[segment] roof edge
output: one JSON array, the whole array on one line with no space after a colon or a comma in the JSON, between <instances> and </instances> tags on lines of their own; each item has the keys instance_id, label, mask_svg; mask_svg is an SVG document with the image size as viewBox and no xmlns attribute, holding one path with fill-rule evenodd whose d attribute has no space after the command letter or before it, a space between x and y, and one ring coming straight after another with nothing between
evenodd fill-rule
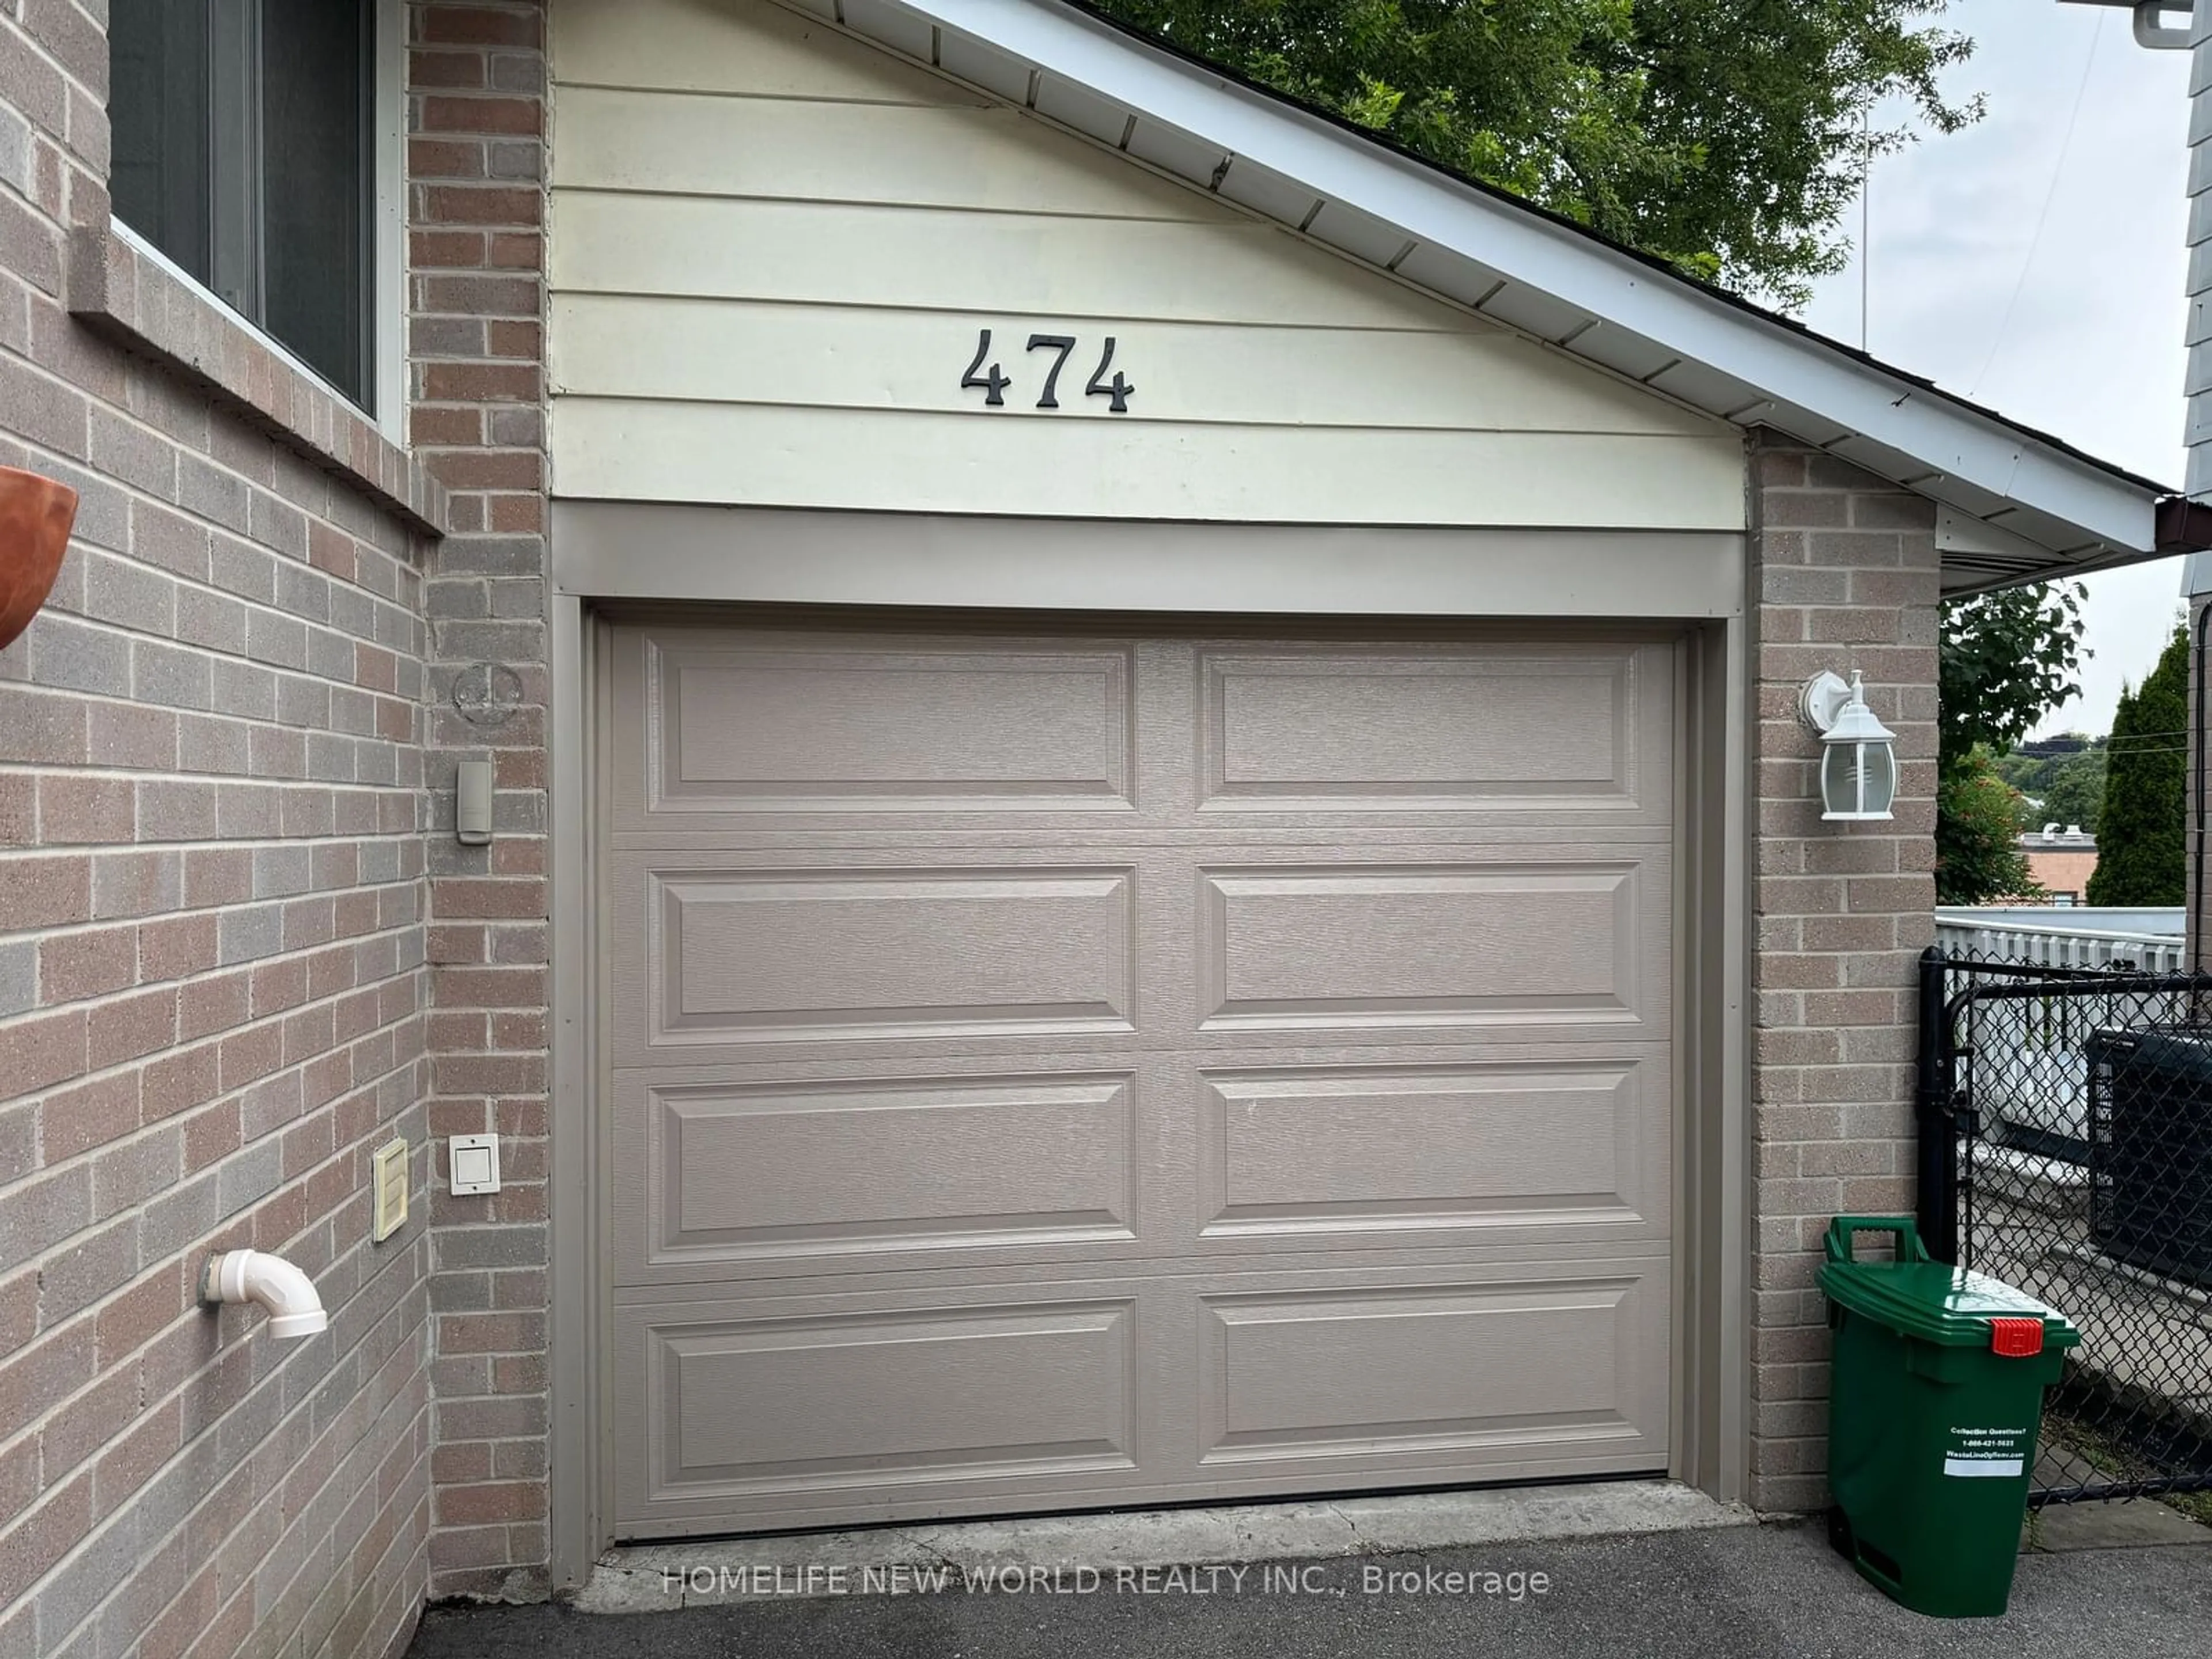
<instances>
[{"instance_id":1,"label":"roof edge","mask_svg":"<svg viewBox=\"0 0 2212 1659\"><path fill-rule=\"evenodd\" d=\"M1018 59L1219 153L1213 188L1231 166L1248 165L1370 216L1419 245L1599 318L1721 378L1716 391L1741 392L1741 404L1708 409L1741 425L1771 425L2051 549L2049 574L2172 550L2159 513L2171 489L1980 406L1536 205L1454 173L1384 139L1105 16L1079 0L785 0L837 19L878 46L900 46L870 25L898 18L923 26L933 62L941 30Z\"/></svg>"}]
</instances>

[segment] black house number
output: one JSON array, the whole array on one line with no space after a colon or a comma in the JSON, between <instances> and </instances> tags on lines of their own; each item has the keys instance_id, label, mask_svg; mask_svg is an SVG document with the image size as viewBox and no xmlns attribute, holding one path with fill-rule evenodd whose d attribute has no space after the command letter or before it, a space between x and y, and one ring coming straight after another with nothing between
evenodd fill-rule
<instances>
[{"instance_id":1,"label":"black house number","mask_svg":"<svg viewBox=\"0 0 2212 1659\"><path fill-rule=\"evenodd\" d=\"M1014 383L996 361L985 365L992 352L993 330L981 328L975 354L959 381L962 389L982 389L986 407L1005 407L1004 392ZM1079 343L1075 336L1030 334L1024 349L1025 355L1047 350L1054 353L1044 374L1042 393L1034 407L1054 411L1061 407L1057 394L1060 374ZM1113 371L1110 380L1105 378L1113 367L1116 342L1115 337L1104 337L1103 355L1085 385L1085 395L1109 397L1110 413L1125 414L1136 388L1120 371Z\"/></svg>"}]
</instances>

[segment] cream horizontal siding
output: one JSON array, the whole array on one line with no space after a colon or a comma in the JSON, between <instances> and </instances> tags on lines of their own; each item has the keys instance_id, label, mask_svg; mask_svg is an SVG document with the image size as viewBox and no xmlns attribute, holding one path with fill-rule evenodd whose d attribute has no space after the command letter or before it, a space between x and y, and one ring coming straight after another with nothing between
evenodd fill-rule
<instances>
[{"instance_id":1,"label":"cream horizontal siding","mask_svg":"<svg viewBox=\"0 0 2212 1659\"><path fill-rule=\"evenodd\" d=\"M1744 501L1742 443L1734 428L1574 362L1084 141L763 0L556 0L550 339L554 489L561 495L921 511L1293 521L1741 528ZM986 327L1009 385L1000 409L958 383ZM1134 387L1125 414L1084 389L1110 336L1116 370ZM1023 349L1031 333L1074 336L1052 411L1036 407L1054 352Z\"/></svg>"},{"instance_id":2,"label":"cream horizontal siding","mask_svg":"<svg viewBox=\"0 0 2212 1659\"><path fill-rule=\"evenodd\" d=\"M562 400L562 494L580 497L1102 517L1298 522L1712 529L1717 510L1710 480L1741 459L1741 442L1714 439L1667 442L1591 434L1575 439L1571 450L1590 487L1561 487L1559 434L1287 426L1211 426L1123 422L1109 432L1080 420L1008 420L978 444L971 416L571 398Z\"/></svg>"},{"instance_id":3,"label":"cream horizontal siding","mask_svg":"<svg viewBox=\"0 0 2212 1659\"><path fill-rule=\"evenodd\" d=\"M658 295L1018 315L1040 325L1061 314L1217 321L1253 326L1424 327L1442 338L1459 331L1448 309L1388 280L1367 279L1340 258L1253 221L1202 223L623 193L566 190L556 198L550 257L556 292ZM1523 375L1596 373L1527 347Z\"/></svg>"},{"instance_id":4,"label":"cream horizontal siding","mask_svg":"<svg viewBox=\"0 0 2212 1659\"><path fill-rule=\"evenodd\" d=\"M994 329L992 355L1018 380L990 420L1107 418L1121 426L1170 422L1212 424L1437 428L1521 433L1741 440L1637 389L1594 375L1530 377L1518 371L1523 343L1498 331L1443 335L1407 328L1255 328L1214 321L1164 321L1057 313L1052 325L1079 340L1058 380L1059 414L1035 409L1054 349L1025 350L1028 325ZM597 396L703 403L773 404L975 415L983 395L957 385L989 314L924 313L910 310L568 292L553 301L556 386ZM1138 387L1127 416L1108 416L1106 398L1086 398L1083 390L1109 337L1115 340L1113 366ZM934 338L946 349L922 357L906 349L917 335Z\"/></svg>"},{"instance_id":5,"label":"cream horizontal siding","mask_svg":"<svg viewBox=\"0 0 2212 1659\"><path fill-rule=\"evenodd\" d=\"M1059 216L1083 216L1245 223L1233 210L1104 150L1073 140L1054 143L1051 167L1041 167L1029 142L1042 130L1035 118L1008 107L957 108L817 102L579 88L563 90L560 111L564 161L558 177L565 187L720 197L969 209Z\"/></svg>"},{"instance_id":6,"label":"cream horizontal siding","mask_svg":"<svg viewBox=\"0 0 2212 1659\"><path fill-rule=\"evenodd\" d=\"M988 100L946 79L910 65L813 19L781 9L767 0L554 0L550 49L556 84L712 92L752 97L939 105L980 105Z\"/></svg>"}]
</instances>

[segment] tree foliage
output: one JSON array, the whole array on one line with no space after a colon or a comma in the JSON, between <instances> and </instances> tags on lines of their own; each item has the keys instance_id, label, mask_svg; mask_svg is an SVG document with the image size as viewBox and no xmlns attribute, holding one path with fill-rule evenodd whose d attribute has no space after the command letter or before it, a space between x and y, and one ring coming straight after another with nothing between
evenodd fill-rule
<instances>
[{"instance_id":1,"label":"tree foliage","mask_svg":"<svg viewBox=\"0 0 2212 1659\"><path fill-rule=\"evenodd\" d=\"M1969 40L1934 25L1948 0L1092 0L1102 10L1207 59L1376 132L1443 166L1510 191L1707 278L1795 305L1807 298L1812 279L1844 268L1850 246L1837 228L1870 156L1908 142L1908 129L1871 125L1866 118L1881 98L1900 97L1935 131L1951 131L1980 116L1979 100L1949 101L1938 85L1943 70L1971 54Z\"/></svg>"},{"instance_id":2,"label":"tree foliage","mask_svg":"<svg viewBox=\"0 0 2212 1659\"><path fill-rule=\"evenodd\" d=\"M2072 695L2082 656L2080 586L2062 582L2012 589L1944 605L1939 665L1939 763L1944 775L1954 775L1978 745L2001 756L2010 750L2046 713Z\"/></svg>"},{"instance_id":3,"label":"tree foliage","mask_svg":"<svg viewBox=\"0 0 2212 1659\"><path fill-rule=\"evenodd\" d=\"M2107 739L2071 732L2051 742L2068 745L2057 752L2049 752L2045 744L2033 744L1995 759L1997 771L2021 796L2021 829L2032 833L2055 821L2063 828L2077 825L2094 834L2101 808L2105 783Z\"/></svg>"},{"instance_id":4,"label":"tree foliage","mask_svg":"<svg viewBox=\"0 0 2212 1659\"><path fill-rule=\"evenodd\" d=\"M2142 686L2122 696L2112 734L2103 813L2098 822L2098 863L2085 895L2092 905L2180 905L2185 902L2185 840L2188 710L2188 650L2186 629L2179 629Z\"/></svg>"},{"instance_id":5,"label":"tree foliage","mask_svg":"<svg viewBox=\"0 0 2212 1659\"><path fill-rule=\"evenodd\" d=\"M2046 778L2039 792L2033 790L2040 804L2035 828L2054 821L2064 828L2078 825L2094 834L2101 812L2106 791L2107 750L2101 740L2093 748L2047 763Z\"/></svg>"},{"instance_id":6,"label":"tree foliage","mask_svg":"<svg viewBox=\"0 0 2212 1659\"><path fill-rule=\"evenodd\" d=\"M1939 783L1936 878L1939 903L1972 904L1996 899L2038 897L2043 891L2032 877L2018 838L2019 794L2000 775L1988 752L1978 749Z\"/></svg>"},{"instance_id":7,"label":"tree foliage","mask_svg":"<svg viewBox=\"0 0 2212 1659\"><path fill-rule=\"evenodd\" d=\"M2016 839L2021 827L2021 796L1997 772L1996 757L2003 756L2050 710L2071 695L2081 656L2081 588L2074 583L2051 583L1948 603L1943 606L1939 653L1939 754L1936 828L1939 902L1959 904L2027 896L2033 888ZM1996 842L2000 806L2004 823L2001 848Z\"/></svg>"}]
</instances>

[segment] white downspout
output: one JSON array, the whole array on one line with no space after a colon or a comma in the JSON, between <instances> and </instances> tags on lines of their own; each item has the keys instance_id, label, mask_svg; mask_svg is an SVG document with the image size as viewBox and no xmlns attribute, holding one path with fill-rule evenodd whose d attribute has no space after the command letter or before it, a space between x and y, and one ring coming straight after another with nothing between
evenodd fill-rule
<instances>
[{"instance_id":1,"label":"white downspout","mask_svg":"<svg viewBox=\"0 0 2212 1659\"><path fill-rule=\"evenodd\" d=\"M277 1256L249 1249L220 1253L210 1257L202 1274L201 1299L209 1304L254 1301L270 1312L269 1333L280 1340L313 1335L328 1328L328 1317L312 1280L301 1269Z\"/></svg>"}]
</instances>

